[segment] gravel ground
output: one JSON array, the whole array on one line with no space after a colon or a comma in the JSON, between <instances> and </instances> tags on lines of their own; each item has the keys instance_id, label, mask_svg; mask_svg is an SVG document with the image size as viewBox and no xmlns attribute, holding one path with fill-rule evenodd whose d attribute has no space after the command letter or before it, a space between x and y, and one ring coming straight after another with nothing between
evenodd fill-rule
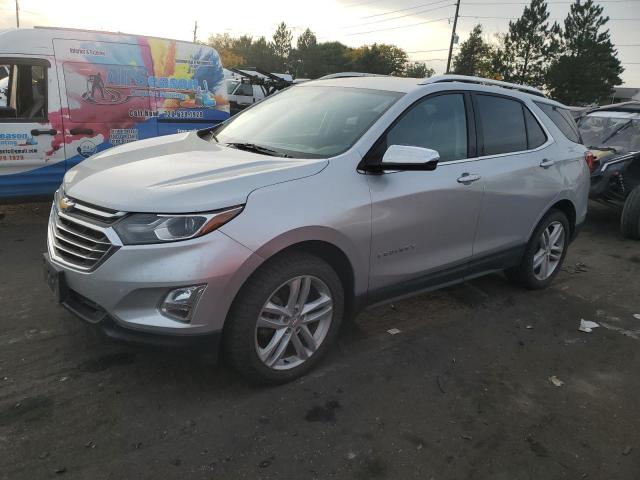
<instances>
[{"instance_id":1,"label":"gravel ground","mask_svg":"<svg viewBox=\"0 0 640 480\"><path fill-rule=\"evenodd\" d=\"M498 274L365 312L342 330L339 344L315 372L289 385L262 389L247 383L226 367L192 357L120 346L110 343L54 303L41 278L41 253L44 249L48 204L0 206L0 478L33 480L43 478L96 479L152 478L173 479L308 479L323 478L388 479L638 479L640 472L640 320L632 315L640 313L640 243L621 238L614 212L593 204L585 230L572 246L563 270L550 290L531 293L514 287ZM603 324L590 334L577 331L581 318ZM393 336L386 331L393 327L401 331Z\"/></svg>"}]
</instances>

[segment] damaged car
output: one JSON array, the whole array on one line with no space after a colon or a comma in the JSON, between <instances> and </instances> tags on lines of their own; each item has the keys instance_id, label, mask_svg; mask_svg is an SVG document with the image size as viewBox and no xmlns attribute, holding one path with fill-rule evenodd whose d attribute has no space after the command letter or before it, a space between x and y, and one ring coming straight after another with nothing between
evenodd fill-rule
<instances>
[{"instance_id":1,"label":"damaged car","mask_svg":"<svg viewBox=\"0 0 640 480\"><path fill-rule=\"evenodd\" d=\"M595 200L621 210L621 231L627 238L640 239L640 101L632 101L601 107L580 118L579 128L582 139L591 152L586 158L591 172L591 180L590 197Z\"/></svg>"}]
</instances>

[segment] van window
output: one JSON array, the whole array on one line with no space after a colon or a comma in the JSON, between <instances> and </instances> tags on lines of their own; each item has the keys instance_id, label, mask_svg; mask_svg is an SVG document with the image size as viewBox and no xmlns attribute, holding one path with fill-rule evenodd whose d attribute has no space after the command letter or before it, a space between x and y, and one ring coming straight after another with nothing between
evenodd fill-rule
<instances>
[{"instance_id":1,"label":"van window","mask_svg":"<svg viewBox=\"0 0 640 480\"><path fill-rule=\"evenodd\" d=\"M410 107L386 135L387 147L393 145L402 145L423 147L438 151L441 161L449 161L467 158L467 134L466 113L463 94L446 94L426 98Z\"/></svg>"},{"instance_id":2,"label":"van window","mask_svg":"<svg viewBox=\"0 0 640 480\"><path fill-rule=\"evenodd\" d=\"M6 76L0 81L0 121L29 120L41 122L47 120L47 87L46 68L42 65L30 65L22 62L18 64L6 64L0 66L0 70L5 72Z\"/></svg>"},{"instance_id":3,"label":"van window","mask_svg":"<svg viewBox=\"0 0 640 480\"><path fill-rule=\"evenodd\" d=\"M546 135L538 122L528 108L524 107L524 111L526 127L527 131L528 147L530 149L534 149L539 147L545 143L547 139Z\"/></svg>"},{"instance_id":4,"label":"van window","mask_svg":"<svg viewBox=\"0 0 640 480\"><path fill-rule=\"evenodd\" d=\"M571 113L566 109L540 102L535 102L538 107L543 111L566 137L566 138L575 143L582 143L579 131L576 123Z\"/></svg>"},{"instance_id":5,"label":"van window","mask_svg":"<svg viewBox=\"0 0 640 480\"><path fill-rule=\"evenodd\" d=\"M253 88L251 84L243 83L239 83L238 87L234 93L237 95L249 96L253 96Z\"/></svg>"},{"instance_id":6,"label":"van window","mask_svg":"<svg viewBox=\"0 0 640 480\"><path fill-rule=\"evenodd\" d=\"M494 155L527 150L527 136L522 106L520 102L502 97L485 95L476 95L477 116L480 124L479 132L480 146L480 156Z\"/></svg>"}]
</instances>

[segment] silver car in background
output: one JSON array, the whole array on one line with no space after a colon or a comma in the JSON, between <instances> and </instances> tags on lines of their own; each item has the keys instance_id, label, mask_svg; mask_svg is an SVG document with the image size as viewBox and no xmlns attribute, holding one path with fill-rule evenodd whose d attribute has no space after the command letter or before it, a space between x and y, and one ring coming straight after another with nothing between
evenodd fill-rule
<instances>
[{"instance_id":1,"label":"silver car in background","mask_svg":"<svg viewBox=\"0 0 640 480\"><path fill-rule=\"evenodd\" d=\"M341 321L368 306L502 270L517 284L534 289L547 287L559 271L569 245L586 216L590 174L584 158L585 147L573 141L576 127L567 109L532 88L471 77L443 76L423 80L387 77L334 78L297 85L266 99L213 129L133 142L98 154L68 171L51 210L44 278L66 308L116 339L197 348L216 353L220 350L239 372L259 382L280 383L302 375L317 363L336 338Z\"/></svg>"}]
</instances>

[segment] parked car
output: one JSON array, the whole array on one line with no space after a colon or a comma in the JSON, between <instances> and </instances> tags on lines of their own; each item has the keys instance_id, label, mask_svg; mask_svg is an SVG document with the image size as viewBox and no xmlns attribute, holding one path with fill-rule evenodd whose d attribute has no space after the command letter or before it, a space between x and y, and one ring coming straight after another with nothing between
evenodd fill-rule
<instances>
[{"instance_id":1,"label":"parked car","mask_svg":"<svg viewBox=\"0 0 640 480\"><path fill-rule=\"evenodd\" d=\"M217 52L209 46L180 41L126 34L55 28L0 29L0 202L12 199L51 196L60 184L65 172L84 159L113 146L136 140L212 126L230 117L222 66Z\"/></svg>"},{"instance_id":2,"label":"parked car","mask_svg":"<svg viewBox=\"0 0 640 480\"><path fill-rule=\"evenodd\" d=\"M589 161L591 173L591 183L590 198L621 210L621 230L626 237L640 240L640 102L632 101L602 107L582 117L579 123L580 132L584 142L592 152Z\"/></svg>"},{"instance_id":3,"label":"parked car","mask_svg":"<svg viewBox=\"0 0 640 480\"><path fill-rule=\"evenodd\" d=\"M61 304L114 338L169 344L197 343L213 353L221 348L231 364L241 373L260 382L282 383L304 374L319 361L336 338L342 320L369 306L502 270L517 284L533 289L548 287L560 269L568 248L586 216L590 173L568 111L533 88L471 77L443 76L422 80L385 77L340 78L307 82L279 92L214 128L131 143L96 154L67 173L51 210L44 275Z\"/></svg>"}]
</instances>

